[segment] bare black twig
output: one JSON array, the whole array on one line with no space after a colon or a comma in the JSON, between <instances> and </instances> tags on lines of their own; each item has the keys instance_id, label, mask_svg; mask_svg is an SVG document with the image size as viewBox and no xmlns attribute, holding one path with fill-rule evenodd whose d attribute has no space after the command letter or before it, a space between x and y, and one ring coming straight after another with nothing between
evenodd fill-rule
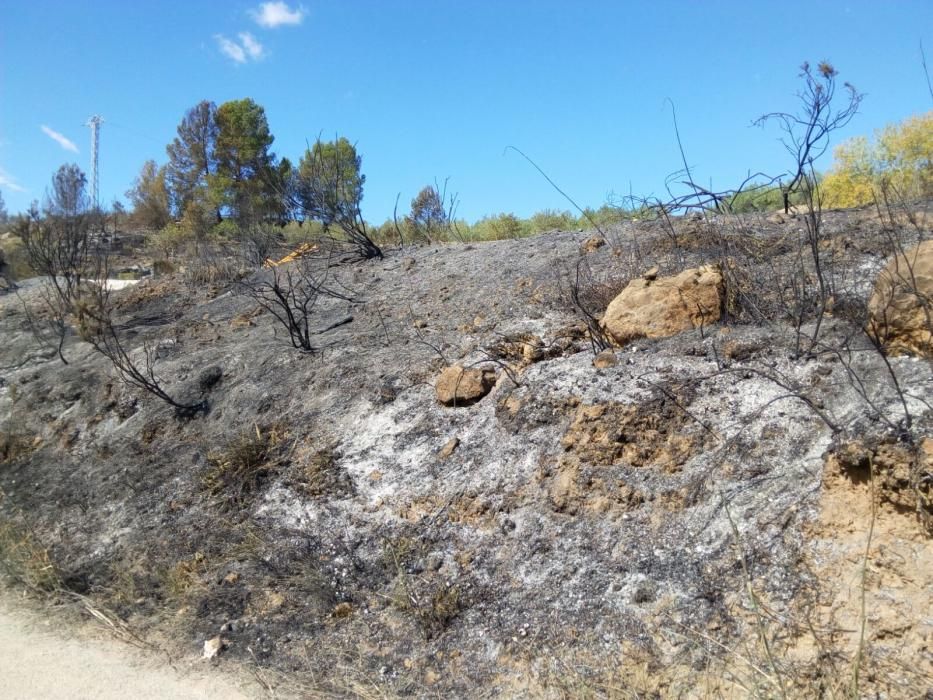
<instances>
[{"instance_id":1,"label":"bare black twig","mask_svg":"<svg viewBox=\"0 0 933 700\"><path fill-rule=\"evenodd\" d=\"M311 338L315 333L312 328L315 307L321 297L329 297L354 302L353 294L328 281L332 265L331 258L306 255L293 262L284 265L272 264L268 268L240 281L239 288L243 294L256 302L273 316L279 324L287 330L291 345L302 352L314 353L317 349ZM350 321L344 320L326 330Z\"/></svg>"},{"instance_id":2,"label":"bare black twig","mask_svg":"<svg viewBox=\"0 0 933 700\"><path fill-rule=\"evenodd\" d=\"M591 348L594 355L601 351L609 349L612 345L611 339L603 327L599 315L603 309L594 308L596 303L601 306L611 300L601 299L597 301L590 298L592 290L597 286L586 258L581 256L575 264L574 270L558 277L561 298L568 300L576 313L586 325Z\"/></svg>"},{"instance_id":3,"label":"bare black twig","mask_svg":"<svg viewBox=\"0 0 933 700\"><path fill-rule=\"evenodd\" d=\"M360 207L365 176L360 173L360 159L356 152L356 148L345 139L337 138L331 143L322 142L320 138L307 150L300 167L295 205L301 209L308 218L318 221L324 226L325 233L335 226L342 233L361 259L383 258L382 250L370 237Z\"/></svg>"},{"instance_id":4,"label":"bare black twig","mask_svg":"<svg viewBox=\"0 0 933 700\"><path fill-rule=\"evenodd\" d=\"M759 127L771 121L777 121L785 135L782 143L793 158L794 166L788 171L789 181L783 188L785 214L789 209L789 196L805 183L814 163L825 153L829 146L829 137L831 133L846 126L857 113L864 95L847 82L843 85L849 97L843 108L833 109L833 100L837 90L836 80L838 72L827 60L818 63L816 76L808 61L802 65L800 77L804 79L805 87L798 95L802 109L796 113L774 112L763 115L753 123Z\"/></svg>"},{"instance_id":5,"label":"bare black twig","mask_svg":"<svg viewBox=\"0 0 933 700\"><path fill-rule=\"evenodd\" d=\"M607 235L603 230L587 211L582 208L563 190L553 181L541 167L521 150L513 146L506 146L506 152L512 150L517 153L536 169L555 190L560 194L583 216L588 220L593 227L608 243L612 244Z\"/></svg>"},{"instance_id":6,"label":"bare black twig","mask_svg":"<svg viewBox=\"0 0 933 700\"><path fill-rule=\"evenodd\" d=\"M142 390L158 398L173 408L179 417L190 418L208 410L206 401L186 402L178 399L169 393L154 369L158 350L147 343L142 347L142 360L135 359L126 345L113 318L113 307L107 282L109 269L107 256L101 253L96 256L97 273L94 279L86 285L74 308L74 312L80 336L98 352L110 361L120 379L126 384Z\"/></svg>"},{"instance_id":7,"label":"bare black twig","mask_svg":"<svg viewBox=\"0 0 933 700\"><path fill-rule=\"evenodd\" d=\"M930 92L931 100L933 100L933 84L931 81L929 71L927 67L926 58L923 46L922 40L921 39L920 44L921 61L929 92Z\"/></svg>"}]
</instances>

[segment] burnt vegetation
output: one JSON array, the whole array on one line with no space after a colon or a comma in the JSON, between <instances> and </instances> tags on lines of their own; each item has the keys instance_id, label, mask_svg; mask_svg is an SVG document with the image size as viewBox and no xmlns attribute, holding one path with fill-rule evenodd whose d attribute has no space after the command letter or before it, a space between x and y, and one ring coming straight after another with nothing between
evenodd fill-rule
<instances>
[{"instance_id":1,"label":"burnt vegetation","mask_svg":"<svg viewBox=\"0 0 933 700\"><path fill-rule=\"evenodd\" d=\"M32 272L43 280L0 300L0 323L17 345L0 362L0 572L13 584L42 597L78 593L141 632L189 640L223 636L226 654L254 666L268 688L307 682L306 695L467 695L484 685L507 695L516 686L553 697L612 697L615 687L645 698L691 692L698 672L716 695L850 697L924 687L924 668L900 665L890 641L914 644L912 620L869 639L871 540L864 548L859 616L836 621L808 536L828 486L869 498L871 526L895 515L903 528L931 532L930 396L933 310L921 249L930 242L930 198L912 197L897 177L873 180L866 207L841 211L825 206L824 177L816 168L834 133L853 120L864 97L826 63L803 66L796 111L767 113L757 123L779 127L790 159L785 173L754 175L728 191L702 186L673 123L682 161L663 197L627 197L597 210L546 211L527 221L505 212L469 226L457 219L458 198L438 181L415 194L408 214L375 226L364 221L362 157L346 138L310 143L295 165L275 155L263 109L251 100L200 104L184 116L164 167L144 166L131 196L136 224L160 228L133 241L128 218L90 208L81 171L66 165L55 176L47 202L12 223ZM670 309L651 305L644 328L615 334L606 310L622 293L657 289L691 270L719 281L716 304L680 309L692 321L675 333L652 332ZM461 370L449 403L441 399L438 378L457 365ZM141 260L154 272L129 290L116 288ZM904 308L922 321L904 333Z\"/></svg>"}]
</instances>

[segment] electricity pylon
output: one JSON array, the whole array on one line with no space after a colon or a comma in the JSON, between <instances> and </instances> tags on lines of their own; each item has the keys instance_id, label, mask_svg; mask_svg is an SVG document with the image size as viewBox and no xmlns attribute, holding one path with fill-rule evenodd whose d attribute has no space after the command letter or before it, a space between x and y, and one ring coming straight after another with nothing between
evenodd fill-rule
<instances>
[{"instance_id":1,"label":"electricity pylon","mask_svg":"<svg viewBox=\"0 0 933 700\"><path fill-rule=\"evenodd\" d=\"M100 126L104 121L102 117L98 115L93 115L85 124L91 128L91 201L95 211L99 211L100 207L99 198L99 173L98 169L99 149L99 136Z\"/></svg>"}]
</instances>

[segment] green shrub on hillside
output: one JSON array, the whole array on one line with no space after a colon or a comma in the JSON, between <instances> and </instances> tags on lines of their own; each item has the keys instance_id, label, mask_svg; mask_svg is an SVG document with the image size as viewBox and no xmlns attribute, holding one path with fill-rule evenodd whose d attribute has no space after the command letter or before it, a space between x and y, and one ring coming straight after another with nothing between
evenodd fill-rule
<instances>
[{"instance_id":1,"label":"green shrub on hillside","mask_svg":"<svg viewBox=\"0 0 933 700\"><path fill-rule=\"evenodd\" d=\"M601 228L605 228L619 224L632 216L632 212L625 208L608 204L604 204L597 210L587 206L584 210L585 213L580 215L576 221L576 228L581 229L592 229L595 225Z\"/></svg>"},{"instance_id":2,"label":"green shrub on hillside","mask_svg":"<svg viewBox=\"0 0 933 700\"><path fill-rule=\"evenodd\" d=\"M780 185L767 186L751 183L731 201L731 212L738 213L771 212L776 210L783 209L783 195ZM803 203L803 195L800 191L791 193L789 201L791 205Z\"/></svg>"},{"instance_id":3,"label":"green shrub on hillside","mask_svg":"<svg viewBox=\"0 0 933 700\"><path fill-rule=\"evenodd\" d=\"M577 228L577 220L570 211L559 211L550 209L546 209L532 215L529 221L530 228L533 233L540 233L555 230L571 230Z\"/></svg>"},{"instance_id":4,"label":"green shrub on hillside","mask_svg":"<svg viewBox=\"0 0 933 700\"><path fill-rule=\"evenodd\" d=\"M821 183L824 207L849 207L863 205L874 201L876 190L883 184L894 189L900 197L911 200L933 197L933 110L923 115L915 116L877 131L873 142L864 137L853 138L839 145L834 152L835 162Z\"/></svg>"},{"instance_id":5,"label":"green shrub on hillside","mask_svg":"<svg viewBox=\"0 0 933 700\"><path fill-rule=\"evenodd\" d=\"M11 278L11 280L19 280L27 278L35 274L29 264L27 255L21 239L18 237L10 235L0 238L0 256L4 261L7 267L7 273Z\"/></svg>"},{"instance_id":6,"label":"green shrub on hillside","mask_svg":"<svg viewBox=\"0 0 933 700\"><path fill-rule=\"evenodd\" d=\"M501 213L497 215L485 217L470 227L468 239L486 241L519 238L532 234L531 226L527 220L523 220L511 213Z\"/></svg>"}]
</instances>

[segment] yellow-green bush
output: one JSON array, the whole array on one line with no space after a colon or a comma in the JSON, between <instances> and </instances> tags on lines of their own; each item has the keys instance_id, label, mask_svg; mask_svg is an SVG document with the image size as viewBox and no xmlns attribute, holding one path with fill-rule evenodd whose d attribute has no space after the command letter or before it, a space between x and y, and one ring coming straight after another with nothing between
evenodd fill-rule
<instances>
[{"instance_id":1,"label":"yellow-green bush","mask_svg":"<svg viewBox=\"0 0 933 700\"><path fill-rule=\"evenodd\" d=\"M12 235L6 235L0 238L0 251L2 251L2 256L9 269L9 273L13 280L20 280L32 276L34 273L28 262L28 258L21 239Z\"/></svg>"},{"instance_id":2,"label":"yellow-green bush","mask_svg":"<svg viewBox=\"0 0 933 700\"><path fill-rule=\"evenodd\" d=\"M877 131L873 142L864 137L853 138L837 147L834 153L834 163L821 182L824 207L847 207L863 205L873 201L877 189L883 185L894 189L899 197L909 200L933 197L933 110L925 114L911 117L897 124L889 125Z\"/></svg>"},{"instance_id":3,"label":"yellow-green bush","mask_svg":"<svg viewBox=\"0 0 933 700\"><path fill-rule=\"evenodd\" d=\"M187 247L195 241L196 237L180 225L173 223L148 236L147 244L153 253L163 258L171 258L185 251Z\"/></svg>"},{"instance_id":4,"label":"yellow-green bush","mask_svg":"<svg viewBox=\"0 0 933 700\"><path fill-rule=\"evenodd\" d=\"M517 238L530 235L531 227L528 222L520 219L512 213L502 213L497 215L485 217L470 227L468 238L472 240L480 240L484 241Z\"/></svg>"},{"instance_id":5,"label":"yellow-green bush","mask_svg":"<svg viewBox=\"0 0 933 700\"><path fill-rule=\"evenodd\" d=\"M530 227L534 233L540 233L555 230L567 231L577 228L577 219L571 212L546 209L532 215L530 222Z\"/></svg>"}]
</instances>

